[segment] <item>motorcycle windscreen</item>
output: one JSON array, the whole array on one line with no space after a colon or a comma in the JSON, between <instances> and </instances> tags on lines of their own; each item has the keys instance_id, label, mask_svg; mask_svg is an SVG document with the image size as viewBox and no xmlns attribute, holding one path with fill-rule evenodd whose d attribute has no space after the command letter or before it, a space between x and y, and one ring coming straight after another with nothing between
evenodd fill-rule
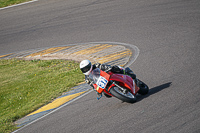
<instances>
[{"instance_id":1,"label":"motorcycle windscreen","mask_svg":"<svg viewBox=\"0 0 200 133\"><path fill-rule=\"evenodd\" d=\"M108 83L110 76L110 75L105 72L101 70L100 77L97 82L95 87L97 92L99 93L103 93L102 92L106 87Z\"/></svg>"}]
</instances>

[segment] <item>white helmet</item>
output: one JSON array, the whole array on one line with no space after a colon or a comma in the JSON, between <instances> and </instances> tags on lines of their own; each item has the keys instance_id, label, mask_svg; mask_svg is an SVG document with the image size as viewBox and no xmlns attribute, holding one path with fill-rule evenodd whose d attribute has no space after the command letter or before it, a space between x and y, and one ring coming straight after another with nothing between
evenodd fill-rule
<instances>
[{"instance_id":1,"label":"white helmet","mask_svg":"<svg viewBox=\"0 0 200 133\"><path fill-rule=\"evenodd\" d=\"M83 74L88 75L89 75L92 70L92 65L90 61L88 60L83 60L82 62L81 60L80 67L80 68L83 73Z\"/></svg>"}]
</instances>

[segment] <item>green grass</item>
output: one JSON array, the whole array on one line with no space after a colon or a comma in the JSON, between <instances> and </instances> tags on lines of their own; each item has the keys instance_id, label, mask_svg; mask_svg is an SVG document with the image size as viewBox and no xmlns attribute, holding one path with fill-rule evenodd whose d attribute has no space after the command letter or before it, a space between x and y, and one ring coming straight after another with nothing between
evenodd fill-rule
<instances>
[{"instance_id":1,"label":"green grass","mask_svg":"<svg viewBox=\"0 0 200 133\"><path fill-rule=\"evenodd\" d=\"M21 3L26 2L31 0L0 0L0 8L12 5Z\"/></svg>"},{"instance_id":2,"label":"green grass","mask_svg":"<svg viewBox=\"0 0 200 133\"><path fill-rule=\"evenodd\" d=\"M28 114L51 101L55 98L59 96L64 92L68 91L72 87L83 81L84 76L79 69L79 65L77 62L64 60L47 60L49 61L39 60L27 61L23 60L11 59L9 60L0 60L0 132L8 132L12 131L16 129L16 127L13 123L18 119Z\"/></svg>"}]
</instances>

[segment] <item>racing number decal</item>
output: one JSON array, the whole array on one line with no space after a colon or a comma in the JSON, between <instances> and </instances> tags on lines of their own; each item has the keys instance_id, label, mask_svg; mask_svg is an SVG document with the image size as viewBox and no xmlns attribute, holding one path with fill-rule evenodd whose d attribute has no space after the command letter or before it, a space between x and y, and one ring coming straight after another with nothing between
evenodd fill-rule
<instances>
[{"instance_id":1,"label":"racing number decal","mask_svg":"<svg viewBox=\"0 0 200 133\"><path fill-rule=\"evenodd\" d=\"M100 88L104 89L106 86L108 82L108 80L107 80L103 77L101 75L97 82L97 84Z\"/></svg>"}]
</instances>

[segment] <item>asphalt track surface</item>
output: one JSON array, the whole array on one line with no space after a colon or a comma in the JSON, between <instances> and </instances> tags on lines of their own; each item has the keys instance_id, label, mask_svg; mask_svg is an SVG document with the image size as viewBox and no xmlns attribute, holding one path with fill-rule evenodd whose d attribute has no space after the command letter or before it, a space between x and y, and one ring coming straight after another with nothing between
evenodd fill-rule
<instances>
[{"instance_id":1,"label":"asphalt track surface","mask_svg":"<svg viewBox=\"0 0 200 133\"><path fill-rule=\"evenodd\" d=\"M135 104L123 103L115 98L108 99L104 97L98 101L94 91L49 115L18 131L26 133L39 132L47 133L48 132L82 132L86 133L101 132L127 132L158 133L163 132L186 133L200 133L200 86L200 69L199 65L200 61L200 0L114 0L51 0L41 0L30 4L0 10L0 55L25 50L37 48L79 43L108 41L111 42L121 42L135 45L140 49L140 53L137 59L130 67L137 75L137 77L147 83L151 89L147 96L138 96L138 100Z\"/></svg>"}]
</instances>

